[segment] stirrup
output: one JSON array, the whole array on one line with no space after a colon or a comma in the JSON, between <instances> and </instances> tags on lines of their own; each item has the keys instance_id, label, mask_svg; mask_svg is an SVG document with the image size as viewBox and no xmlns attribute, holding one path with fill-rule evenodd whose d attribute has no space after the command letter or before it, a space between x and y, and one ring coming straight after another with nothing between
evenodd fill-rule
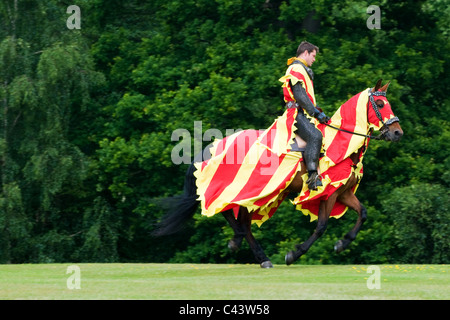
<instances>
[{"instance_id":1,"label":"stirrup","mask_svg":"<svg viewBox=\"0 0 450 320\"><path fill-rule=\"evenodd\" d=\"M321 174L320 176L317 172L313 172L306 182L308 184L308 188L311 190L317 190L317 188L323 186L323 185L320 179L321 179Z\"/></svg>"}]
</instances>

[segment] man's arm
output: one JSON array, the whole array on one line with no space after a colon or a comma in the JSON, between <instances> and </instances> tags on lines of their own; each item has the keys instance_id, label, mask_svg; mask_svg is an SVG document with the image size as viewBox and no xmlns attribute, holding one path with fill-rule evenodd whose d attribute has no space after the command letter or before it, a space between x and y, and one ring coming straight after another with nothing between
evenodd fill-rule
<instances>
[{"instance_id":1,"label":"man's arm","mask_svg":"<svg viewBox=\"0 0 450 320\"><path fill-rule=\"evenodd\" d=\"M295 99L298 105L310 115L310 116L318 119L320 123L326 123L328 122L330 118L323 113L325 112L320 112L313 104L307 95L306 91L305 90L302 86L300 82L299 82L292 86L292 91Z\"/></svg>"}]
</instances>

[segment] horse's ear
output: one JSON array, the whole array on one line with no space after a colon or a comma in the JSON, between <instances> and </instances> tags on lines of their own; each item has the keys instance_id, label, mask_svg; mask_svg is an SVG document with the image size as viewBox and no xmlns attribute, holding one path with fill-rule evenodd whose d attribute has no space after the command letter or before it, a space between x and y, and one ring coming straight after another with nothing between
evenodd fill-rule
<instances>
[{"instance_id":1,"label":"horse's ear","mask_svg":"<svg viewBox=\"0 0 450 320\"><path fill-rule=\"evenodd\" d=\"M379 90L381 86L382 80L383 79L379 79L376 84L376 85L372 90L372 92L375 92Z\"/></svg>"},{"instance_id":2,"label":"horse's ear","mask_svg":"<svg viewBox=\"0 0 450 320\"><path fill-rule=\"evenodd\" d=\"M387 83L382 87L380 89L381 91L386 92L387 92L387 90L390 84L390 81L387 82L389 83Z\"/></svg>"}]
</instances>

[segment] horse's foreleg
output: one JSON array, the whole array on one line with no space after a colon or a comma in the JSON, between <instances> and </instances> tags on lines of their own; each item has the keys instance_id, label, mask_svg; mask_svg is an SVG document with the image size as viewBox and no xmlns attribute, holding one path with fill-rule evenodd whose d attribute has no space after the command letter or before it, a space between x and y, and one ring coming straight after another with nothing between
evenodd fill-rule
<instances>
[{"instance_id":1,"label":"horse's foreleg","mask_svg":"<svg viewBox=\"0 0 450 320\"><path fill-rule=\"evenodd\" d=\"M355 239L363 224L367 218L367 212L366 208L362 205L351 190L349 189L341 195L338 199L338 201L345 205L354 210L358 213L358 218L355 225L344 237L344 238L336 242L334 248L337 253L339 253L346 249L351 242Z\"/></svg>"},{"instance_id":2,"label":"horse's foreleg","mask_svg":"<svg viewBox=\"0 0 450 320\"><path fill-rule=\"evenodd\" d=\"M335 201L330 197L329 199L320 203L318 218L317 226L314 232L309 239L300 245L296 245L296 251L291 251L286 254L285 259L286 264L289 265L296 261L301 256L306 253L315 241L322 236L326 229L330 213Z\"/></svg>"}]
</instances>

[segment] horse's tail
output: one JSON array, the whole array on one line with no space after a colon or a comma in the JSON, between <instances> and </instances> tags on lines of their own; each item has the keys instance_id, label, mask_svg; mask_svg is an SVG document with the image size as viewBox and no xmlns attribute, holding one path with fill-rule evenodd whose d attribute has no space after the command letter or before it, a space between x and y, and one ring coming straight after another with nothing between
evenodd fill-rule
<instances>
[{"instance_id":1,"label":"horse's tail","mask_svg":"<svg viewBox=\"0 0 450 320\"><path fill-rule=\"evenodd\" d=\"M184 190L182 195L163 199L158 202L168 211L157 224L155 229L152 233L153 236L161 236L174 234L182 229L184 225L194 214L199 204L196 192L197 188L196 186L194 173L196 169L193 163L191 164L186 173L184 184Z\"/></svg>"}]
</instances>

